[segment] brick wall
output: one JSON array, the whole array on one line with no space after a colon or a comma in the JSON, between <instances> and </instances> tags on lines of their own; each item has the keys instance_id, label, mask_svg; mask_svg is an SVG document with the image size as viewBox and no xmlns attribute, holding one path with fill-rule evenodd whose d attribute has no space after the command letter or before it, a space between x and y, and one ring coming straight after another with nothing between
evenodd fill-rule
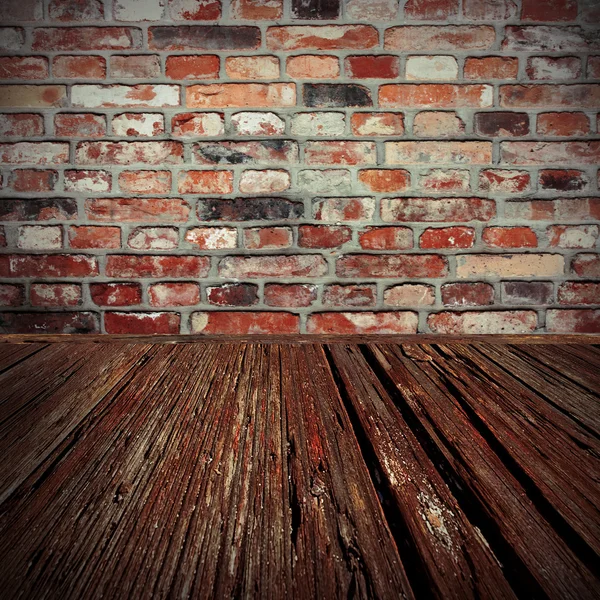
<instances>
[{"instance_id":1,"label":"brick wall","mask_svg":"<svg viewBox=\"0 0 600 600\"><path fill-rule=\"evenodd\" d=\"M2 0L0 7L0 154L1 180L0 321L3 332L214 333L441 333L600 332L599 178L600 42L598 0L373 0L232 0Z\"/></svg>"}]
</instances>

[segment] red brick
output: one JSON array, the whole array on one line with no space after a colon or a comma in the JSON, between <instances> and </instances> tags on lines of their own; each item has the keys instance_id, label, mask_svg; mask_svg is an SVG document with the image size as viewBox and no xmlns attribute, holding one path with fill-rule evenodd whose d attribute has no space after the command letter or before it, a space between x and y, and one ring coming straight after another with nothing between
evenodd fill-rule
<instances>
[{"instance_id":1,"label":"red brick","mask_svg":"<svg viewBox=\"0 0 600 600\"><path fill-rule=\"evenodd\" d=\"M518 58L514 57L490 56L486 57L470 57L465 60L464 73L464 79L481 80L487 81L493 79L500 79L504 80L517 79L518 71Z\"/></svg>"},{"instance_id":2,"label":"red brick","mask_svg":"<svg viewBox=\"0 0 600 600\"><path fill-rule=\"evenodd\" d=\"M35 164L39 165L68 163L69 157L69 147L68 143L38 142L20 142L12 144L6 143L0 143L0 163L7 164Z\"/></svg>"},{"instance_id":3,"label":"red brick","mask_svg":"<svg viewBox=\"0 0 600 600\"><path fill-rule=\"evenodd\" d=\"M188 87L186 91L186 106L190 108L221 108L244 107L290 107L296 105L296 88L294 83L224 83L220 84L193 85Z\"/></svg>"},{"instance_id":4,"label":"red brick","mask_svg":"<svg viewBox=\"0 0 600 600\"><path fill-rule=\"evenodd\" d=\"M319 277L327 274L327 263L321 255L277 255L275 256L232 256L223 258L219 263L219 276L229 278L296 277Z\"/></svg>"},{"instance_id":5,"label":"red brick","mask_svg":"<svg viewBox=\"0 0 600 600\"><path fill-rule=\"evenodd\" d=\"M313 205L313 212L315 220L326 221L371 221L374 215L375 203L374 198L323 198L315 201Z\"/></svg>"},{"instance_id":6,"label":"red brick","mask_svg":"<svg viewBox=\"0 0 600 600\"><path fill-rule=\"evenodd\" d=\"M215 79L219 77L220 60L218 56L214 55L206 55L202 56L168 56L166 60L166 74L167 78L175 80L198 79Z\"/></svg>"},{"instance_id":7,"label":"red brick","mask_svg":"<svg viewBox=\"0 0 600 600\"><path fill-rule=\"evenodd\" d=\"M530 220L534 221L545 220L558 222L565 221L596 220L600 219L600 198L563 198L554 200L525 200L505 203L505 215L507 219Z\"/></svg>"},{"instance_id":8,"label":"red brick","mask_svg":"<svg viewBox=\"0 0 600 600\"><path fill-rule=\"evenodd\" d=\"M474 245L475 237L475 229L464 227L449 227L447 228L432 228L426 229L420 237L419 242L420 247L424 249L463 248L470 248Z\"/></svg>"},{"instance_id":9,"label":"red brick","mask_svg":"<svg viewBox=\"0 0 600 600\"><path fill-rule=\"evenodd\" d=\"M185 237L185 241L203 250L215 250L237 248L237 229L228 227L196 227L187 231Z\"/></svg>"},{"instance_id":10,"label":"red brick","mask_svg":"<svg viewBox=\"0 0 600 600\"><path fill-rule=\"evenodd\" d=\"M587 69L587 79L600 79L600 56L588 56Z\"/></svg>"},{"instance_id":11,"label":"red brick","mask_svg":"<svg viewBox=\"0 0 600 600\"><path fill-rule=\"evenodd\" d=\"M422 222L459 222L480 221L487 222L496 215L495 201L479 198L392 198L382 200L381 207L381 216L383 221Z\"/></svg>"},{"instance_id":12,"label":"red brick","mask_svg":"<svg viewBox=\"0 0 600 600\"><path fill-rule=\"evenodd\" d=\"M129 165L139 163L157 165L178 164L183 162L183 146L180 142L168 141L122 142L113 142L104 141L100 142L81 142L77 145L75 161L79 164L100 164Z\"/></svg>"},{"instance_id":13,"label":"red brick","mask_svg":"<svg viewBox=\"0 0 600 600\"><path fill-rule=\"evenodd\" d=\"M16 169L10 173L10 187L17 192L43 192L52 191L55 189L58 177L58 172L53 170Z\"/></svg>"},{"instance_id":14,"label":"red brick","mask_svg":"<svg viewBox=\"0 0 600 600\"><path fill-rule=\"evenodd\" d=\"M118 56L110 56L110 69L112 77L119 78L152 79L160 76L160 58L156 55L138 55Z\"/></svg>"},{"instance_id":15,"label":"red brick","mask_svg":"<svg viewBox=\"0 0 600 600\"><path fill-rule=\"evenodd\" d=\"M418 315L413 312L404 311L402 312L382 312L378 313L370 312L340 312L318 313L309 315L307 323L307 333L312 334L327 334L344 335L361 334L416 334L418 323Z\"/></svg>"},{"instance_id":16,"label":"red brick","mask_svg":"<svg viewBox=\"0 0 600 600\"><path fill-rule=\"evenodd\" d=\"M311 55L289 56L286 61L286 72L289 77L296 79L334 79L340 76L339 58L335 56Z\"/></svg>"},{"instance_id":17,"label":"red brick","mask_svg":"<svg viewBox=\"0 0 600 600\"><path fill-rule=\"evenodd\" d=\"M600 333L600 310L584 310L586 309L561 310L549 309L546 314L546 330L550 333L579 333L583 334L596 333Z\"/></svg>"},{"instance_id":18,"label":"red brick","mask_svg":"<svg viewBox=\"0 0 600 600\"><path fill-rule=\"evenodd\" d=\"M465 130L465 123L456 113L444 111L425 111L417 113L413 120L413 132L415 136L424 137L446 138L460 136L464 134Z\"/></svg>"},{"instance_id":19,"label":"red brick","mask_svg":"<svg viewBox=\"0 0 600 600\"><path fill-rule=\"evenodd\" d=\"M234 133L239 135L258 136L265 136L282 135L285 131L285 121L275 113L271 112L240 112L231 116L231 123Z\"/></svg>"},{"instance_id":20,"label":"red brick","mask_svg":"<svg viewBox=\"0 0 600 600\"><path fill-rule=\"evenodd\" d=\"M258 286L253 284L242 284L235 283L233 284L225 284L220 286L207 288L207 299L210 304L222 306L251 306L258 303Z\"/></svg>"},{"instance_id":21,"label":"red brick","mask_svg":"<svg viewBox=\"0 0 600 600\"><path fill-rule=\"evenodd\" d=\"M369 190L375 192L393 192L407 190L410 186L410 172L400 169L365 169L359 171L358 177L360 182Z\"/></svg>"},{"instance_id":22,"label":"red brick","mask_svg":"<svg viewBox=\"0 0 600 600\"><path fill-rule=\"evenodd\" d=\"M48 9L50 19L65 22L72 22L79 21L86 22L104 19L104 6L102 0L50 0Z\"/></svg>"},{"instance_id":23,"label":"red brick","mask_svg":"<svg viewBox=\"0 0 600 600\"><path fill-rule=\"evenodd\" d=\"M530 85L504 85L500 87L500 105L509 108L572 108L587 108L592 109L598 106L600 102L600 84L581 84L567 85L534 84Z\"/></svg>"},{"instance_id":24,"label":"red brick","mask_svg":"<svg viewBox=\"0 0 600 600\"><path fill-rule=\"evenodd\" d=\"M595 278L600 278L600 254L592 253L587 254L583 253L584 254L577 254L573 259L571 265L572 271L580 277Z\"/></svg>"},{"instance_id":25,"label":"red brick","mask_svg":"<svg viewBox=\"0 0 600 600\"><path fill-rule=\"evenodd\" d=\"M330 164L356 165L361 164L375 164L376 160L376 148L374 142L332 141L310 141L305 144L305 164L309 165Z\"/></svg>"},{"instance_id":26,"label":"red brick","mask_svg":"<svg viewBox=\"0 0 600 600\"><path fill-rule=\"evenodd\" d=\"M293 242L292 230L287 227L262 227L258 228L244 229L244 246L249 249L274 249L287 248L292 246Z\"/></svg>"},{"instance_id":27,"label":"red brick","mask_svg":"<svg viewBox=\"0 0 600 600\"><path fill-rule=\"evenodd\" d=\"M161 278L189 278L206 277L210 267L210 261L209 257L189 256L164 256L142 255L108 255L106 265L106 275L110 277L128 278L133 277L138 278L142 277Z\"/></svg>"},{"instance_id":28,"label":"red brick","mask_svg":"<svg viewBox=\"0 0 600 600\"><path fill-rule=\"evenodd\" d=\"M230 194L233 190L233 171L181 171L178 177L178 187L179 193L186 194Z\"/></svg>"},{"instance_id":29,"label":"red brick","mask_svg":"<svg viewBox=\"0 0 600 600\"><path fill-rule=\"evenodd\" d=\"M435 291L433 286L420 284L403 284L387 288L384 293L384 304L390 306L403 306L407 307L430 306L435 303Z\"/></svg>"},{"instance_id":30,"label":"red brick","mask_svg":"<svg viewBox=\"0 0 600 600\"><path fill-rule=\"evenodd\" d=\"M490 284L478 282L479 283L454 283L444 284L441 288L442 302L444 306L477 306L490 305L494 303L494 289Z\"/></svg>"},{"instance_id":31,"label":"red brick","mask_svg":"<svg viewBox=\"0 0 600 600\"><path fill-rule=\"evenodd\" d=\"M495 169L487 169L480 172L479 179L479 186L481 190L492 193L511 194L517 194L521 192L528 191L530 188L531 176L527 171Z\"/></svg>"},{"instance_id":32,"label":"red brick","mask_svg":"<svg viewBox=\"0 0 600 600\"><path fill-rule=\"evenodd\" d=\"M86 85L73 85L71 89L71 104L76 107L89 108L139 107L160 108L176 107L180 105L180 86L163 84L138 84L134 85L112 84L102 85L94 84Z\"/></svg>"},{"instance_id":33,"label":"red brick","mask_svg":"<svg viewBox=\"0 0 600 600\"><path fill-rule=\"evenodd\" d=\"M216 164L237 164L241 162L245 164L276 165L286 165L298 162L298 145L296 141L279 140L275 143L268 140L233 142L226 141L212 142L201 142L193 145L194 161L199 164L211 165Z\"/></svg>"},{"instance_id":34,"label":"red brick","mask_svg":"<svg viewBox=\"0 0 600 600\"><path fill-rule=\"evenodd\" d=\"M526 113L504 112L491 112L489 113L476 113L474 116L474 128L477 133L484 136L495 137L514 137L525 136L529 134L529 118Z\"/></svg>"},{"instance_id":35,"label":"red brick","mask_svg":"<svg viewBox=\"0 0 600 600\"><path fill-rule=\"evenodd\" d=\"M30 294L30 301L33 306L62 307L75 306L80 305L82 301L82 294L81 285L77 284L53 283L39 283L31 285Z\"/></svg>"},{"instance_id":36,"label":"red brick","mask_svg":"<svg viewBox=\"0 0 600 600\"><path fill-rule=\"evenodd\" d=\"M554 287L551 282L536 282L510 281L502 283L502 300L504 304L513 305L545 305L553 303Z\"/></svg>"},{"instance_id":37,"label":"red brick","mask_svg":"<svg viewBox=\"0 0 600 600\"><path fill-rule=\"evenodd\" d=\"M38 313L30 312L24 313L11 312L7 313L0 313L0 322L3 333L26 334L68 334L99 333L98 319L96 313L86 312L44 312Z\"/></svg>"},{"instance_id":38,"label":"red brick","mask_svg":"<svg viewBox=\"0 0 600 600\"><path fill-rule=\"evenodd\" d=\"M128 246L133 249L138 250L171 250L177 248L179 244L179 232L177 228L161 227L138 227L131 231L128 238Z\"/></svg>"},{"instance_id":39,"label":"red brick","mask_svg":"<svg viewBox=\"0 0 600 600\"><path fill-rule=\"evenodd\" d=\"M171 189L171 173L168 171L124 171L119 174L118 183L120 190L126 193L137 194L168 194Z\"/></svg>"},{"instance_id":40,"label":"red brick","mask_svg":"<svg viewBox=\"0 0 600 600\"><path fill-rule=\"evenodd\" d=\"M426 51L481 50L489 49L495 41L496 34L493 27L486 25L454 25L432 26L402 26L386 29L384 39L384 46L385 50L404 51Z\"/></svg>"},{"instance_id":41,"label":"red brick","mask_svg":"<svg viewBox=\"0 0 600 600\"><path fill-rule=\"evenodd\" d=\"M148 31L149 49L154 50L172 51L221 50L250 50L258 48L261 42L261 35L259 27L197 26L191 26L187 25L178 27L170 26L162 26L150 27Z\"/></svg>"},{"instance_id":42,"label":"red brick","mask_svg":"<svg viewBox=\"0 0 600 600\"><path fill-rule=\"evenodd\" d=\"M4 307L11 306L21 306L24 302L24 286L11 284L0 284L0 306Z\"/></svg>"},{"instance_id":43,"label":"red brick","mask_svg":"<svg viewBox=\"0 0 600 600\"><path fill-rule=\"evenodd\" d=\"M550 247L585 249L590 248L595 248L599 235L599 229L597 225L578 225L574 226L562 225L554 225L547 228L548 241Z\"/></svg>"},{"instance_id":44,"label":"red brick","mask_svg":"<svg viewBox=\"0 0 600 600\"><path fill-rule=\"evenodd\" d=\"M106 76L106 61L103 57L97 56L58 56L53 59L53 76L56 78L96 79L104 79Z\"/></svg>"},{"instance_id":45,"label":"red brick","mask_svg":"<svg viewBox=\"0 0 600 600\"><path fill-rule=\"evenodd\" d=\"M563 276L565 259L561 254L521 253L505 254L465 254L456 256L456 273L459 278L482 277L535 278Z\"/></svg>"},{"instance_id":46,"label":"red brick","mask_svg":"<svg viewBox=\"0 0 600 600\"><path fill-rule=\"evenodd\" d=\"M325 25L323 26L292 26L268 27L266 35L266 44L269 49L286 51L304 49L327 50L362 49L373 48L378 44L378 33L374 27L365 25Z\"/></svg>"},{"instance_id":47,"label":"red brick","mask_svg":"<svg viewBox=\"0 0 600 600\"><path fill-rule=\"evenodd\" d=\"M131 137L135 136L146 137L162 136L165 132L164 123L164 115L155 113L122 113L112 117L112 131L113 135L121 137Z\"/></svg>"},{"instance_id":48,"label":"red brick","mask_svg":"<svg viewBox=\"0 0 600 600\"><path fill-rule=\"evenodd\" d=\"M419 179L419 188L429 190L436 192L465 192L469 190L470 186L470 174L468 170L445 169L433 169L422 174Z\"/></svg>"},{"instance_id":49,"label":"red brick","mask_svg":"<svg viewBox=\"0 0 600 600\"><path fill-rule=\"evenodd\" d=\"M424 164L435 163L442 164L446 163L459 164L488 164L492 162L492 142L468 141L463 142L451 141L410 141L406 142L385 142L385 164Z\"/></svg>"},{"instance_id":50,"label":"red brick","mask_svg":"<svg viewBox=\"0 0 600 600\"><path fill-rule=\"evenodd\" d=\"M9 275L15 277L82 277L95 276L99 274L97 259L91 256L72 254L74 255L59 254L51 255L38 254L34 255L15 255L9 256L9 265L10 271Z\"/></svg>"},{"instance_id":51,"label":"red brick","mask_svg":"<svg viewBox=\"0 0 600 600\"><path fill-rule=\"evenodd\" d=\"M0 136L5 137L19 137L26 138L40 136L44 134L44 125L42 116L37 114L20 113L18 114L0 114Z\"/></svg>"},{"instance_id":52,"label":"red brick","mask_svg":"<svg viewBox=\"0 0 600 600\"><path fill-rule=\"evenodd\" d=\"M537 247L538 243L537 237L534 231L528 227L489 227L484 229L482 238L487 246L497 248L526 248Z\"/></svg>"},{"instance_id":53,"label":"red brick","mask_svg":"<svg viewBox=\"0 0 600 600\"><path fill-rule=\"evenodd\" d=\"M428 324L433 333L448 335L455 335L474 334L478 335L495 334L523 334L535 332L537 325L537 314L533 311L483 311L479 312L468 311L459 313L443 312L428 316Z\"/></svg>"},{"instance_id":54,"label":"red brick","mask_svg":"<svg viewBox=\"0 0 600 600\"><path fill-rule=\"evenodd\" d=\"M264 288L264 303L269 306L282 307L307 307L312 305L317 299L317 286L308 284L267 284Z\"/></svg>"},{"instance_id":55,"label":"red brick","mask_svg":"<svg viewBox=\"0 0 600 600\"><path fill-rule=\"evenodd\" d=\"M86 114L65 113L55 115L54 120L55 132L56 136L72 138L98 138L106 135L106 119L105 115Z\"/></svg>"},{"instance_id":56,"label":"red brick","mask_svg":"<svg viewBox=\"0 0 600 600\"><path fill-rule=\"evenodd\" d=\"M567 80L580 78L581 72L581 59L577 57L560 57L539 56L535 57L530 57L527 62L527 66L526 70L528 78L532 80L548 80L554 82L561 80Z\"/></svg>"},{"instance_id":57,"label":"red brick","mask_svg":"<svg viewBox=\"0 0 600 600\"><path fill-rule=\"evenodd\" d=\"M90 294L93 302L100 306L126 306L140 304L142 300L141 289L141 285L136 283L92 283L90 286Z\"/></svg>"},{"instance_id":58,"label":"red brick","mask_svg":"<svg viewBox=\"0 0 600 600\"><path fill-rule=\"evenodd\" d=\"M206 21L219 19L221 15L221 0L169 0L169 12L172 19L178 21Z\"/></svg>"},{"instance_id":59,"label":"red brick","mask_svg":"<svg viewBox=\"0 0 600 600\"><path fill-rule=\"evenodd\" d=\"M378 255L356 254L343 256L337 259L336 274L341 277L392 278L407 277L414 278L419 277L430 278L443 277L448 274L448 267L446 258L438 255Z\"/></svg>"},{"instance_id":60,"label":"red brick","mask_svg":"<svg viewBox=\"0 0 600 600\"><path fill-rule=\"evenodd\" d=\"M501 159L503 163L522 165L557 165L561 167L572 164L576 165L587 164L593 165L600 163L600 141L540 142L501 142Z\"/></svg>"},{"instance_id":61,"label":"red brick","mask_svg":"<svg viewBox=\"0 0 600 600\"><path fill-rule=\"evenodd\" d=\"M39 80L48 78L48 60L43 57L33 56L29 57L25 56L5 56L0 58L0 79L5 80L21 79L22 80Z\"/></svg>"},{"instance_id":62,"label":"red brick","mask_svg":"<svg viewBox=\"0 0 600 600\"><path fill-rule=\"evenodd\" d=\"M463 0L463 13L466 18L471 20L490 21L504 20L515 16L517 12L517 6L514 0Z\"/></svg>"},{"instance_id":63,"label":"red brick","mask_svg":"<svg viewBox=\"0 0 600 600\"><path fill-rule=\"evenodd\" d=\"M284 192L291 187L291 177L289 171L273 169L271 170L246 170L241 173L238 185L239 192L246 194L267 194Z\"/></svg>"},{"instance_id":64,"label":"red brick","mask_svg":"<svg viewBox=\"0 0 600 600\"><path fill-rule=\"evenodd\" d=\"M598 299L600 296L600 283L588 282L578 282L570 281L561 284L558 290L558 303L564 305L593 305L598 304Z\"/></svg>"},{"instance_id":65,"label":"red brick","mask_svg":"<svg viewBox=\"0 0 600 600\"><path fill-rule=\"evenodd\" d=\"M83 226L73 226L69 228L69 242L71 248L84 249L119 248L121 244L121 232L120 227Z\"/></svg>"},{"instance_id":66,"label":"red brick","mask_svg":"<svg viewBox=\"0 0 600 600\"><path fill-rule=\"evenodd\" d=\"M399 57L391 55L366 55L364 56L350 56L345 58L344 65L346 76L351 78L358 79L372 78L381 79L394 79L399 77Z\"/></svg>"},{"instance_id":67,"label":"red brick","mask_svg":"<svg viewBox=\"0 0 600 600\"><path fill-rule=\"evenodd\" d=\"M280 312L246 312L238 311L234 312L220 311L218 312L197 312L192 314L190 325L192 333L199 334L228 335L247 335L274 334L281 335L299 333L299 316L290 313Z\"/></svg>"},{"instance_id":68,"label":"red brick","mask_svg":"<svg viewBox=\"0 0 600 600\"><path fill-rule=\"evenodd\" d=\"M231 5L231 14L234 19L255 20L279 20L283 15L283 0L232 0Z\"/></svg>"},{"instance_id":69,"label":"red brick","mask_svg":"<svg viewBox=\"0 0 600 600\"><path fill-rule=\"evenodd\" d=\"M547 113L539 114L537 118L537 133L542 135L571 137L585 135L590 132L590 127L589 118L583 113L576 112L572 113Z\"/></svg>"},{"instance_id":70,"label":"red brick","mask_svg":"<svg viewBox=\"0 0 600 600\"><path fill-rule=\"evenodd\" d=\"M382 135L389 136L396 136L403 135L404 131L404 115L401 113L376 113L356 112L351 117L351 128L354 135L378 136Z\"/></svg>"},{"instance_id":71,"label":"red brick","mask_svg":"<svg viewBox=\"0 0 600 600\"><path fill-rule=\"evenodd\" d=\"M572 21L576 19L578 9L577 0L523 0L522 5L521 18L525 21L537 21L541 22L556 21Z\"/></svg>"},{"instance_id":72,"label":"red brick","mask_svg":"<svg viewBox=\"0 0 600 600\"><path fill-rule=\"evenodd\" d=\"M359 244L363 249L372 250L401 250L413 248L413 233L411 229L406 227L369 227L359 233Z\"/></svg>"},{"instance_id":73,"label":"red brick","mask_svg":"<svg viewBox=\"0 0 600 600\"><path fill-rule=\"evenodd\" d=\"M142 33L140 29L132 27L72 27L70 28L42 28L34 29L32 47L33 51L87 51L110 50L129 50L142 47Z\"/></svg>"},{"instance_id":74,"label":"red brick","mask_svg":"<svg viewBox=\"0 0 600 600\"><path fill-rule=\"evenodd\" d=\"M140 313L126 312L107 312L104 316L105 329L107 334L120 334L124 335L128 334L137 335L172 334L179 334L180 330L180 317L179 313L161 312Z\"/></svg>"},{"instance_id":75,"label":"red brick","mask_svg":"<svg viewBox=\"0 0 600 600\"><path fill-rule=\"evenodd\" d=\"M188 203L178 198L170 198L166 199L154 198L139 199L135 198L99 198L95 199L86 199L85 204L85 210L88 220L103 222L133 222L148 223L183 222L187 221L190 213L190 207Z\"/></svg>"},{"instance_id":76,"label":"red brick","mask_svg":"<svg viewBox=\"0 0 600 600\"><path fill-rule=\"evenodd\" d=\"M458 15L459 4L458 0L408 0L404 9L404 15L407 20L423 20L444 21Z\"/></svg>"},{"instance_id":77,"label":"red brick","mask_svg":"<svg viewBox=\"0 0 600 600\"><path fill-rule=\"evenodd\" d=\"M580 191L585 189L589 184L586 174L582 171L576 170L559 170L548 169L539 171L539 184L541 188L545 190L566 191Z\"/></svg>"},{"instance_id":78,"label":"red brick","mask_svg":"<svg viewBox=\"0 0 600 600\"><path fill-rule=\"evenodd\" d=\"M337 248L350 241L352 237L352 230L348 227L319 226L311 225L304 225L299 227L299 233L298 246L304 248Z\"/></svg>"},{"instance_id":79,"label":"red brick","mask_svg":"<svg viewBox=\"0 0 600 600\"><path fill-rule=\"evenodd\" d=\"M172 135L176 137L217 136L224 134L224 118L223 114L213 113L180 113L172 117Z\"/></svg>"},{"instance_id":80,"label":"red brick","mask_svg":"<svg viewBox=\"0 0 600 600\"><path fill-rule=\"evenodd\" d=\"M331 307L356 307L375 306L377 293L375 285L329 285L324 288L322 301L323 305Z\"/></svg>"},{"instance_id":81,"label":"red brick","mask_svg":"<svg viewBox=\"0 0 600 600\"><path fill-rule=\"evenodd\" d=\"M255 80L268 79L278 79L280 71L279 58L272 56L237 56L233 57L227 57L225 61L225 68L227 75L230 79Z\"/></svg>"},{"instance_id":82,"label":"red brick","mask_svg":"<svg viewBox=\"0 0 600 600\"><path fill-rule=\"evenodd\" d=\"M380 106L384 108L401 108L405 107L416 108L482 108L491 106L493 102L491 86L483 84L460 85L456 84L388 84L379 86L379 98Z\"/></svg>"},{"instance_id":83,"label":"red brick","mask_svg":"<svg viewBox=\"0 0 600 600\"><path fill-rule=\"evenodd\" d=\"M156 307L186 306L192 306L200 303L200 289L197 283L159 283L148 286L148 292L149 302L151 306Z\"/></svg>"}]
</instances>

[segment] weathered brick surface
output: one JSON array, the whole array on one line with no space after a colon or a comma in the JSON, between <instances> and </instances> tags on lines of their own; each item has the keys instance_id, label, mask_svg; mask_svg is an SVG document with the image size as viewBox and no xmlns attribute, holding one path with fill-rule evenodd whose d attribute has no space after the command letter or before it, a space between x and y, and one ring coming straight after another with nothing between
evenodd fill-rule
<instances>
[{"instance_id":1,"label":"weathered brick surface","mask_svg":"<svg viewBox=\"0 0 600 600\"><path fill-rule=\"evenodd\" d=\"M590 0L153 0L5 0L0 11L0 317L3 332L143 334L421 333L462 334L600 332L600 9Z\"/></svg>"}]
</instances>

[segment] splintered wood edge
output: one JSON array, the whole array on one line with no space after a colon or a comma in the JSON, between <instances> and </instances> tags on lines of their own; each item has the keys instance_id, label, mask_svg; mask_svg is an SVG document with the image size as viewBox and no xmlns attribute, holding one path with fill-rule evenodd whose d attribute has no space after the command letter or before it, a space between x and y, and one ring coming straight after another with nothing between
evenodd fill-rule
<instances>
[{"instance_id":1,"label":"splintered wood edge","mask_svg":"<svg viewBox=\"0 0 600 600\"><path fill-rule=\"evenodd\" d=\"M0 334L0 343L50 343L54 342L103 343L217 343L242 343L279 344L352 343L440 344L457 343L518 344L600 344L600 334L582 334L482 335L427 335L423 334L409 335L258 335L152 335L74 334Z\"/></svg>"}]
</instances>

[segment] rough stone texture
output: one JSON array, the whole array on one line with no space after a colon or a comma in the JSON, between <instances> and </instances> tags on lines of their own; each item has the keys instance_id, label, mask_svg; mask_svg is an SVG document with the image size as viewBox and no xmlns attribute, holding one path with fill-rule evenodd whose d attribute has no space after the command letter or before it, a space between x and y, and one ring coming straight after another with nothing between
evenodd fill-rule
<instances>
[{"instance_id":1,"label":"rough stone texture","mask_svg":"<svg viewBox=\"0 0 600 600\"><path fill-rule=\"evenodd\" d=\"M31 311L36 332L60 330L111 333L455 333L599 332L600 248L600 13L594 0L3 0L0 9L0 302L9 331L24 331L22 313Z\"/></svg>"}]
</instances>

